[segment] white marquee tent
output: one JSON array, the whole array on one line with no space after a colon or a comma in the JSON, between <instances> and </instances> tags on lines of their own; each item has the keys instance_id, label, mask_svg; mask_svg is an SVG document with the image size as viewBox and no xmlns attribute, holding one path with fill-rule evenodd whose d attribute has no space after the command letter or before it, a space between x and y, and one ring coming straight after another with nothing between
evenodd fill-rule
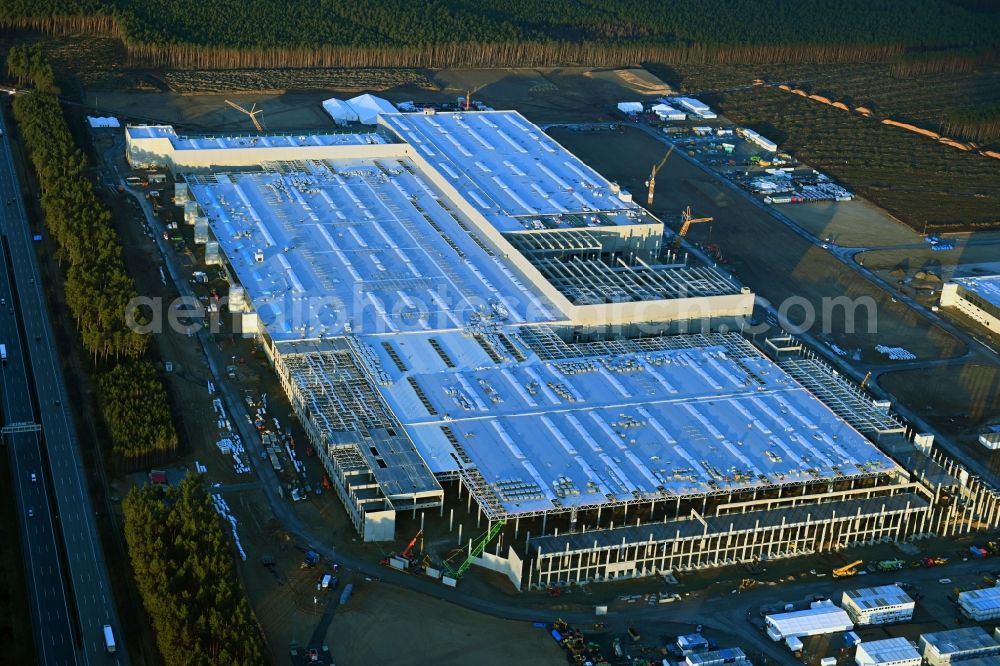
<instances>
[{"instance_id":1,"label":"white marquee tent","mask_svg":"<svg viewBox=\"0 0 1000 666\"><path fill-rule=\"evenodd\" d=\"M337 124L345 124L358 121L358 116L355 110L348 103L336 98L331 98L322 102L323 108L333 119Z\"/></svg>"},{"instance_id":2,"label":"white marquee tent","mask_svg":"<svg viewBox=\"0 0 1000 666\"><path fill-rule=\"evenodd\" d=\"M397 109L387 100L368 94L364 94L346 101L355 112L359 121L364 124L371 125L377 124L377 118L379 114L390 113L398 113Z\"/></svg>"},{"instance_id":3,"label":"white marquee tent","mask_svg":"<svg viewBox=\"0 0 1000 666\"><path fill-rule=\"evenodd\" d=\"M617 108L623 113L629 115L636 115L642 113L643 109L643 106L641 102L621 102L617 104Z\"/></svg>"}]
</instances>

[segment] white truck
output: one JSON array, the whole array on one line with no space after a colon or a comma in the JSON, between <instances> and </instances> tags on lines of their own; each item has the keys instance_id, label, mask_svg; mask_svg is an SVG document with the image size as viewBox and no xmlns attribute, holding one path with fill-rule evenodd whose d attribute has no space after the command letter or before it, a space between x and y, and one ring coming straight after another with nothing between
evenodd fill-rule
<instances>
[{"instance_id":1,"label":"white truck","mask_svg":"<svg viewBox=\"0 0 1000 666\"><path fill-rule=\"evenodd\" d=\"M7 352L5 344L0 344L0 362L6 365L7 359Z\"/></svg>"},{"instance_id":2,"label":"white truck","mask_svg":"<svg viewBox=\"0 0 1000 666\"><path fill-rule=\"evenodd\" d=\"M110 625L104 625L103 630L104 640L107 653L112 654L116 653L116 645L112 628Z\"/></svg>"}]
</instances>

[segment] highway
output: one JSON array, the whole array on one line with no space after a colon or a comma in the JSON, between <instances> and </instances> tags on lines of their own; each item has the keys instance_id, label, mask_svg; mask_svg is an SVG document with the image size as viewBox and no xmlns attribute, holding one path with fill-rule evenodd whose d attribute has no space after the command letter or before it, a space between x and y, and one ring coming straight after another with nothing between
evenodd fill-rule
<instances>
[{"instance_id":1,"label":"highway","mask_svg":"<svg viewBox=\"0 0 1000 666\"><path fill-rule=\"evenodd\" d=\"M77 663L71 621L63 584L63 574L47 487L50 483L44 471L38 432L9 433L4 438L11 469L11 484L15 495L36 655L39 663L65 665ZM0 343L5 345L8 359L0 368L2 383L2 406L4 424L34 423L35 419L13 292L10 282L9 265L4 252L0 283L0 312ZM10 214L6 199L0 205L0 221L5 232Z\"/></svg>"},{"instance_id":2,"label":"highway","mask_svg":"<svg viewBox=\"0 0 1000 666\"><path fill-rule=\"evenodd\" d=\"M37 409L48 466L45 482L55 499L54 516L66 555L69 586L67 599L71 617L76 612L75 659L64 663L97 664L114 663L125 666L128 660L96 527L83 464L37 262L6 130L0 117L0 127L4 135L0 142L0 198L3 202L3 226L20 316ZM106 653L102 629L106 623L115 629L118 649L113 657ZM26 561L43 554L46 544L25 542ZM10 396L11 401L28 403L32 392L25 386L18 393ZM41 473L40 458L24 460L26 465L36 464ZM15 478L25 475L27 468L15 468ZM35 516L41 525L47 518L40 512ZM14 483L23 485L25 479L17 478Z\"/></svg>"}]
</instances>

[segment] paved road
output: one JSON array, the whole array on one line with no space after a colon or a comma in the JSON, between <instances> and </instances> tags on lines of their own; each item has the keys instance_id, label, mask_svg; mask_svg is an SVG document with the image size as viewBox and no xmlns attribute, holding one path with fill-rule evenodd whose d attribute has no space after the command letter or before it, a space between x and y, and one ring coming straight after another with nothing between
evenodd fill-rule
<instances>
[{"instance_id":1,"label":"paved road","mask_svg":"<svg viewBox=\"0 0 1000 666\"><path fill-rule=\"evenodd\" d=\"M6 435L5 439L11 470L11 482L17 501L18 522L30 605L35 651L40 664L68 665L77 663L70 614L64 589L59 550L47 488L50 481L44 472L38 432ZM4 267L0 272L0 298L6 305L0 304L0 342L6 346L8 360L0 368L2 383L2 410L5 424L35 422L13 292L10 282L9 266L4 252L0 257ZM3 199L0 203L0 219L4 231L7 227L11 209Z\"/></svg>"},{"instance_id":2,"label":"paved road","mask_svg":"<svg viewBox=\"0 0 1000 666\"><path fill-rule=\"evenodd\" d=\"M29 360L47 457L58 525L66 555L70 582L69 595L78 617L77 657L80 664L111 663L112 659L106 654L102 627L108 623L116 630L118 649L113 662L124 666L129 662L121 636L112 592L96 529L75 427L72 417L34 249L6 131L0 117L0 126L5 134L0 149L0 197L4 202L4 225Z\"/></svg>"}]
</instances>

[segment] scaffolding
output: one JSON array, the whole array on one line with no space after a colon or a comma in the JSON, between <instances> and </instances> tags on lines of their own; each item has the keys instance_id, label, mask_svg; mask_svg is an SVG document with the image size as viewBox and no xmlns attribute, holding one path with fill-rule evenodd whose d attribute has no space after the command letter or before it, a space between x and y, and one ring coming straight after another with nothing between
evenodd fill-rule
<instances>
[{"instance_id":1,"label":"scaffolding","mask_svg":"<svg viewBox=\"0 0 1000 666\"><path fill-rule=\"evenodd\" d=\"M637 258L634 265L617 258L614 264L597 259L589 259L575 256L565 261L533 255L527 257L554 286L575 304L581 305L660 300L728 295L739 293L739 289L718 271L707 267L683 267L650 265Z\"/></svg>"},{"instance_id":2,"label":"scaffolding","mask_svg":"<svg viewBox=\"0 0 1000 666\"><path fill-rule=\"evenodd\" d=\"M730 359L738 360L764 357L761 353L738 333L705 333L622 339L614 339L572 343L564 340L548 325L519 327L515 334L527 347L545 361L585 357L595 357L718 347L723 348Z\"/></svg>"},{"instance_id":3,"label":"scaffolding","mask_svg":"<svg viewBox=\"0 0 1000 666\"><path fill-rule=\"evenodd\" d=\"M899 419L886 408L877 406L869 396L857 385L839 375L827 364L812 356L798 358L790 358L778 361L780 367L853 427L861 433L880 436L892 433L901 433L905 431L905 427Z\"/></svg>"}]
</instances>

